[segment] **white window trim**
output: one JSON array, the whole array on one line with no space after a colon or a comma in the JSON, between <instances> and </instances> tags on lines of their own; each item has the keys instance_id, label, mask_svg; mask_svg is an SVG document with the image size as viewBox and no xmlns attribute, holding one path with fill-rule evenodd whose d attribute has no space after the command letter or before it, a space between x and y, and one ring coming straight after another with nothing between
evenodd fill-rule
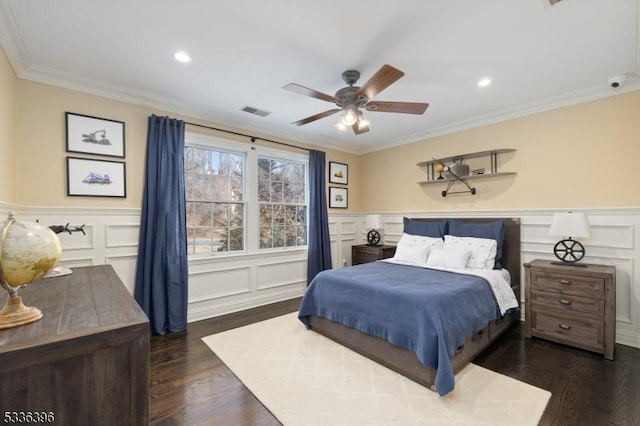
<instances>
[{"instance_id":1,"label":"white window trim","mask_svg":"<svg viewBox=\"0 0 640 426\"><path fill-rule=\"evenodd\" d=\"M302 162L305 166L305 203L307 207L307 215L306 222L308 227L309 219L309 180L308 176L309 170L309 155L231 140L218 137L189 132L185 132L185 145L210 149L220 149L240 154L245 154L244 198L245 220L244 249L239 251L192 255L187 256L189 260L211 259L220 258L252 256L259 254L273 254L286 252L307 251L308 246L302 246L278 248L259 248L259 208L257 208L258 193L257 170L257 161L259 156L275 159ZM251 205L253 200L257 205Z\"/></svg>"}]
</instances>

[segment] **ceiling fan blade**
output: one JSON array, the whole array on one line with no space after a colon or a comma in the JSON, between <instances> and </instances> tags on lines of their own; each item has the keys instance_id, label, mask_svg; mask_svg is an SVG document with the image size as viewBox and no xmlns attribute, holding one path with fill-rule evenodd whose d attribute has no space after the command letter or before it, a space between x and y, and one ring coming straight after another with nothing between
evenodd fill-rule
<instances>
[{"instance_id":1,"label":"ceiling fan blade","mask_svg":"<svg viewBox=\"0 0 640 426\"><path fill-rule=\"evenodd\" d=\"M404 76L405 73L385 63L367 82L365 82L357 92L358 95L365 94L369 100L392 84Z\"/></svg>"},{"instance_id":2,"label":"ceiling fan blade","mask_svg":"<svg viewBox=\"0 0 640 426\"><path fill-rule=\"evenodd\" d=\"M396 113L419 114L423 114L430 104L426 103L408 102L380 101L373 101L368 103L364 106L366 110L374 112L391 112Z\"/></svg>"},{"instance_id":3,"label":"ceiling fan blade","mask_svg":"<svg viewBox=\"0 0 640 426\"><path fill-rule=\"evenodd\" d=\"M291 123L292 125L301 126L331 115L336 113L337 112L342 110L338 108L335 109L332 109L307 117L298 121Z\"/></svg>"},{"instance_id":4,"label":"ceiling fan blade","mask_svg":"<svg viewBox=\"0 0 640 426\"><path fill-rule=\"evenodd\" d=\"M370 129L368 125L362 126L358 126L358 124L356 123L351 126L353 130L356 135L363 133L368 132Z\"/></svg>"},{"instance_id":5,"label":"ceiling fan blade","mask_svg":"<svg viewBox=\"0 0 640 426\"><path fill-rule=\"evenodd\" d=\"M302 86L294 83L290 83L282 87L283 89L306 96L312 97L318 99L334 103L336 102L336 97Z\"/></svg>"}]
</instances>

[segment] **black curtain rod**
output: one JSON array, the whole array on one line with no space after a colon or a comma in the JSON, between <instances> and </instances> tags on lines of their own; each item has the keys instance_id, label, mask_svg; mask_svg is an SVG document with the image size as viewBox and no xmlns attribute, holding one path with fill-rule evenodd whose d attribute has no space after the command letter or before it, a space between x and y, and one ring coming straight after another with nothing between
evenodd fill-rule
<instances>
[{"instance_id":1,"label":"black curtain rod","mask_svg":"<svg viewBox=\"0 0 640 426\"><path fill-rule=\"evenodd\" d=\"M298 146L286 143L254 136L228 130L213 127L185 121L185 124L189 125L208 129L227 133L249 138L252 143L256 141L256 140L260 140L293 148L309 151L311 151L311 149Z\"/></svg>"}]
</instances>

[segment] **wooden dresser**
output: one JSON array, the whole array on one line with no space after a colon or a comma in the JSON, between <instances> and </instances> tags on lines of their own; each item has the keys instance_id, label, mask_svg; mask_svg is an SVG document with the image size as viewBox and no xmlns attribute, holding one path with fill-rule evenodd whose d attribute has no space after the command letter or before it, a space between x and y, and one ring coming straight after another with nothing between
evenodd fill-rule
<instances>
[{"instance_id":1,"label":"wooden dresser","mask_svg":"<svg viewBox=\"0 0 640 426\"><path fill-rule=\"evenodd\" d=\"M396 246L388 245L373 245L363 244L361 245L356 245L352 246L352 265L354 265L372 262L383 259L389 258L394 256L396 248Z\"/></svg>"},{"instance_id":2,"label":"wooden dresser","mask_svg":"<svg viewBox=\"0 0 640 426\"><path fill-rule=\"evenodd\" d=\"M72 275L40 280L18 291L25 305L38 307L43 312L43 318L33 323L15 328L0 330L0 400L4 411L51 413L48 423L63 425L147 425L149 421L149 324L148 319L118 277L110 265L75 268ZM3 306L7 296L6 291L0 300Z\"/></svg>"},{"instance_id":3,"label":"wooden dresser","mask_svg":"<svg viewBox=\"0 0 640 426\"><path fill-rule=\"evenodd\" d=\"M525 336L530 337L534 336L604 354L606 359L612 360L614 353L616 320L615 315L615 272L615 267L611 266L590 264L586 267L555 265L545 260L536 260L525 264L526 308Z\"/></svg>"}]
</instances>

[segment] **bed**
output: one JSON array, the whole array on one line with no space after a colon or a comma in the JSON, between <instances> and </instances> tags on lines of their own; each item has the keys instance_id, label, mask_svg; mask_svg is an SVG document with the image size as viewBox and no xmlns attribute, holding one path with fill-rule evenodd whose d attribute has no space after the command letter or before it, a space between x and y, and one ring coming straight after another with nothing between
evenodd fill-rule
<instances>
[{"instance_id":1,"label":"bed","mask_svg":"<svg viewBox=\"0 0 640 426\"><path fill-rule=\"evenodd\" d=\"M453 376L501 335L512 323L520 318L519 309L515 307L502 313L496 303L497 296L487 296L488 281L474 275L468 276L445 271L419 268L383 261L323 272L314 279L305 293L299 314L300 320L309 328L443 395L452 391L454 386ZM463 226L487 226L502 221L504 226L504 236L501 246L500 266L510 272L510 288L518 298L520 293L520 219L508 218L484 218L462 219L450 219ZM454 300L461 310L442 305L440 317L422 319L422 309L428 315L438 310L438 306L430 306L411 292L430 286L436 288L443 298ZM373 289L358 289L357 301L345 305L339 298L353 290L351 286L364 279ZM455 285L430 284L417 286L414 280L419 276L421 280L426 272L436 281L455 280ZM474 303L465 307L465 302L457 299L461 294L449 295L443 288L468 294ZM412 223L420 222L439 224L445 219L408 219ZM404 323L396 323L396 318L407 315L412 330ZM407 335L398 337L394 334L399 328ZM365 317L367 323L373 319L372 325L362 326ZM385 317L384 321L374 319L379 314ZM431 332L429 327L436 327L437 331ZM450 323L456 331L449 331ZM359 280L351 282L352 277ZM486 284L481 286L478 280Z\"/></svg>"}]
</instances>

